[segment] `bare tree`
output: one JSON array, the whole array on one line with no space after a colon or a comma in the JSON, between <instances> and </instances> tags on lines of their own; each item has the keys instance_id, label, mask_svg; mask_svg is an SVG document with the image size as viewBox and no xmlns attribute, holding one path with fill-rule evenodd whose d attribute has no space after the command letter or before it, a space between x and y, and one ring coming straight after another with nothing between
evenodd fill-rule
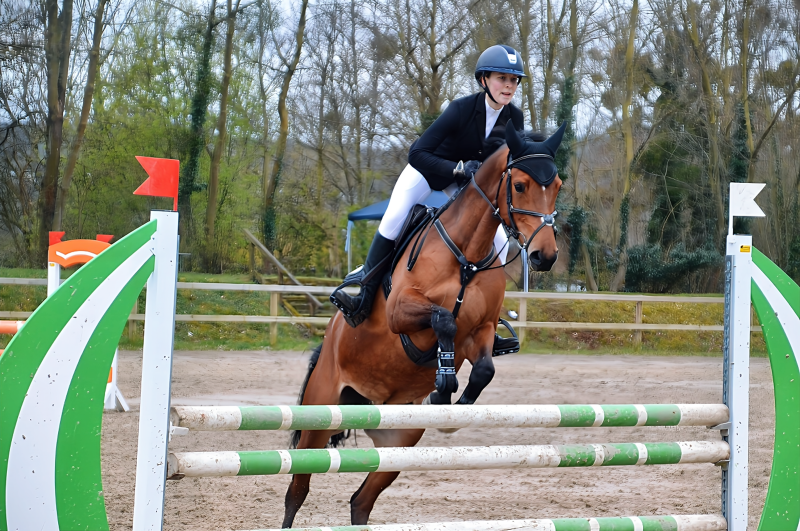
<instances>
[{"instance_id":1,"label":"bare tree","mask_svg":"<svg viewBox=\"0 0 800 531\"><path fill-rule=\"evenodd\" d=\"M278 98L278 113L280 121L277 139L275 145L275 151L271 174L268 181L263 183L263 235L265 243L269 246L274 244L275 234L275 214L274 201L275 191L280 180L283 167L289 130L289 119L287 107L287 99L292 79L298 67L302 53L308 4L308 0L302 0L300 8L299 18L294 35L293 53L287 58L281 50L281 46L276 44L275 51L281 61L282 73L281 89Z\"/></svg>"},{"instance_id":2,"label":"bare tree","mask_svg":"<svg viewBox=\"0 0 800 531\"><path fill-rule=\"evenodd\" d=\"M564 19L568 12L568 0L562 0L559 11L556 13L554 9L553 0L547 0L544 4L545 35L543 36L545 45L542 51L543 57L543 80L542 87L543 91L539 116L539 129L543 131L546 127L547 120L551 113L552 99L552 89L556 82L554 70L555 69L562 36Z\"/></svg>"},{"instance_id":3,"label":"bare tree","mask_svg":"<svg viewBox=\"0 0 800 531\"><path fill-rule=\"evenodd\" d=\"M219 179L220 165L225 147L227 130L229 90L232 72L232 60L236 22L236 17L241 7L241 0L236 0L235 6L231 0L227 0L226 33L223 55L223 68L219 102L219 112L216 127L217 133L211 158L208 186L208 193L205 226L206 230L204 251L207 271L218 271L220 264L216 251L215 232L215 227L219 203Z\"/></svg>"},{"instance_id":4,"label":"bare tree","mask_svg":"<svg viewBox=\"0 0 800 531\"><path fill-rule=\"evenodd\" d=\"M61 6L57 0L46 0L44 14L44 38L47 114L45 120L47 135L47 153L45 169L39 197L38 260L45 263L49 243L48 234L52 227L55 213L59 175L59 169L63 139L63 128L70 54L73 17L73 0L64 0Z\"/></svg>"},{"instance_id":5,"label":"bare tree","mask_svg":"<svg viewBox=\"0 0 800 531\"><path fill-rule=\"evenodd\" d=\"M461 51L471 38L469 33L471 21L470 12L483 0L471 0L467 3L460 0L389 0L383 6L388 30L392 32L397 48L397 57L410 89L410 95L416 104L422 132L439 116L443 102L443 84L449 69L453 67Z\"/></svg>"},{"instance_id":6,"label":"bare tree","mask_svg":"<svg viewBox=\"0 0 800 531\"><path fill-rule=\"evenodd\" d=\"M531 50L531 38L534 33L533 28L536 19L532 4L532 0L512 0L510 3L514 12L514 17L518 22L517 26L520 50L523 60L523 70L526 75L526 78L522 86L526 107L530 117L530 124L539 128L540 123L536 103L536 88L535 77L531 61L534 56Z\"/></svg>"},{"instance_id":7,"label":"bare tree","mask_svg":"<svg viewBox=\"0 0 800 531\"><path fill-rule=\"evenodd\" d=\"M98 0L93 15L94 20L91 46L88 56L88 64L86 74L86 79L77 130L69 151L69 155L59 187L58 196L52 229L56 231L61 230L65 205L88 123L91 110L98 69L101 63L100 47L106 23L104 17L108 0Z\"/></svg>"},{"instance_id":8,"label":"bare tree","mask_svg":"<svg viewBox=\"0 0 800 531\"><path fill-rule=\"evenodd\" d=\"M631 110L634 88L634 62L636 43L636 34L639 15L639 7L638 0L633 0L628 27L628 38L625 50L624 69L625 76L624 93L622 104L622 134L625 156L621 171L622 175L622 201L620 206L621 234L619 244L619 266L610 286L610 291L619 291L624 283L628 259L626 250L627 244L627 226L629 222L630 208L630 198L632 165L634 156L634 143Z\"/></svg>"}]
</instances>

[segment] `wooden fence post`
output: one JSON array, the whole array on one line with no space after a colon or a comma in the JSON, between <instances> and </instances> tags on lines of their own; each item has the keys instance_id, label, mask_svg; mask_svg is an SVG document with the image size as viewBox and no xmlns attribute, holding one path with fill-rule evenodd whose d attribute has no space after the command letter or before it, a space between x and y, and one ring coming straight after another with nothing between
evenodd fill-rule
<instances>
[{"instance_id":1,"label":"wooden fence post","mask_svg":"<svg viewBox=\"0 0 800 531\"><path fill-rule=\"evenodd\" d=\"M270 315L274 317L274 316L278 316L279 304L280 299L280 295L277 291L270 293ZM278 333L278 323L274 322L270 324L270 345L274 347L277 343Z\"/></svg>"},{"instance_id":2,"label":"wooden fence post","mask_svg":"<svg viewBox=\"0 0 800 531\"><path fill-rule=\"evenodd\" d=\"M635 324L642 324L643 318L643 301L637 301L635 308ZM642 331L637 329L634 333L634 344L637 349L641 348L642 336Z\"/></svg>"},{"instance_id":3,"label":"wooden fence post","mask_svg":"<svg viewBox=\"0 0 800 531\"><path fill-rule=\"evenodd\" d=\"M129 318L127 325L128 338L130 342L135 338L137 328L136 321ZM138 298L137 298L132 308L131 315L138 313Z\"/></svg>"},{"instance_id":4,"label":"wooden fence post","mask_svg":"<svg viewBox=\"0 0 800 531\"><path fill-rule=\"evenodd\" d=\"M519 339L520 347L524 344L526 333L527 311L527 302L528 302L526 298L521 298L519 304L518 320L520 323L517 333Z\"/></svg>"},{"instance_id":5,"label":"wooden fence post","mask_svg":"<svg viewBox=\"0 0 800 531\"><path fill-rule=\"evenodd\" d=\"M249 253L249 264L251 276L251 280L258 281L255 268L255 260L254 255L255 249L253 244L250 242L248 247Z\"/></svg>"}]
</instances>

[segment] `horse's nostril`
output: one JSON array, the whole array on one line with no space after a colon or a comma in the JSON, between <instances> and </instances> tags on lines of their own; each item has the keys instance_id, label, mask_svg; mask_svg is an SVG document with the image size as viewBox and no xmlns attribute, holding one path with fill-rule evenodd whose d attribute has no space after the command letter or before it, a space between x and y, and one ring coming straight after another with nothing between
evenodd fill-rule
<instances>
[{"instance_id":1,"label":"horse's nostril","mask_svg":"<svg viewBox=\"0 0 800 531\"><path fill-rule=\"evenodd\" d=\"M531 260L535 261L536 262L540 262L541 260L541 252L538 250L536 250L531 252L529 256Z\"/></svg>"}]
</instances>

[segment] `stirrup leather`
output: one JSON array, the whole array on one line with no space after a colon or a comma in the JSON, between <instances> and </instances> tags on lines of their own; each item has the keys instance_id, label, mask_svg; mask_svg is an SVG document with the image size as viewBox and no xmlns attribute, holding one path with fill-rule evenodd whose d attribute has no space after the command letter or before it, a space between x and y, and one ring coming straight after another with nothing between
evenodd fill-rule
<instances>
[{"instance_id":1,"label":"stirrup leather","mask_svg":"<svg viewBox=\"0 0 800 531\"><path fill-rule=\"evenodd\" d=\"M504 319L500 318L498 324L502 325L511 333L512 337L507 338L503 338L496 334L492 356L494 357L512 353L520 352L520 345L518 337L512 326Z\"/></svg>"}]
</instances>

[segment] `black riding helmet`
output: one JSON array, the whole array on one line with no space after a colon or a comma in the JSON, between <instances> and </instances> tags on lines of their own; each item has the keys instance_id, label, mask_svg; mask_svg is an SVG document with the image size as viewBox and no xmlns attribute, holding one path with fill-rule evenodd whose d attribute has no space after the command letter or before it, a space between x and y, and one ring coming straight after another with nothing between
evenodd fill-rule
<instances>
[{"instance_id":1,"label":"black riding helmet","mask_svg":"<svg viewBox=\"0 0 800 531\"><path fill-rule=\"evenodd\" d=\"M480 56L477 62L475 70L475 78L493 102L497 103L481 79L491 72L497 72L515 75L521 78L526 77L523 68L522 56L512 47L504 45L495 45L486 49Z\"/></svg>"}]
</instances>

